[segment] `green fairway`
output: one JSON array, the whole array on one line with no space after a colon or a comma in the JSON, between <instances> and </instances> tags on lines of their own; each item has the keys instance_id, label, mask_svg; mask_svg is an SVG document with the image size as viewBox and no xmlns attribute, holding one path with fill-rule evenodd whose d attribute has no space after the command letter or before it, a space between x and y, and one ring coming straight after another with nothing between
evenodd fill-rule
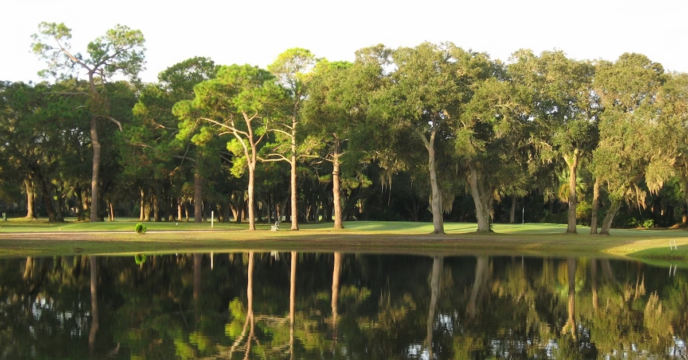
<instances>
[{"instance_id":1,"label":"green fairway","mask_svg":"<svg viewBox=\"0 0 688 360\"><path fill-rule=\"evenodd\" d=\"M247 223L215 223L211 230L211 223L171 222L147 222L148 232L143 236L133 232L137 219L120 219L114 222L93 223L68 221L64 223L52 224L42 221L28 221L21 219L13 219L0 225L0 256L61 255L78 253L97 254L163 253L189 251L211 251L274 250L372 252L384 253L388 252L422 254L474 254L554 256L600 256L631 257L671 264L688 261L688 232L681 230L650 230L620 229L612 231L612 236L589 235L589 228L580 226L576 235L565 234L566 224L494 224L494 233L478 234L474 223L445 223L446 235L431 235L432 227L431 223L358 221L346 222L343 230L332 229L332 223L302 224L299 231L289 231L290 223L282 223L279 231L269 231L271 224L258 224L258 231L246 231ZM671 249L669 244L675 244L679 249Z\"/></svg>"},{"instance_id":2,"label":"green fairway","mask_svg":"<svg viewBox=\"0 0 688 360\"><path fill-rule=\"evenodd\" d=\"M26 220L22 218L15 218L5 222L0 222L0 233L25 232L133 232L135 224L141 221L133 218L119 218L113 222L79 222L68 218L64 223L52 223L42 220ZM299 224L300 230L307 231L347 233L418 234L430 234L433 230L432 223L413 222L357 221L345 222L345 230L335 230L330 222L310 224ZM248 227L247 223L237 223L233 222L221 223L216 221L211 225L210 221L201 223L183 222L144 222L149 231L201 231L244 230ZM535 235L565 235L566 224L536 223L525 224L493 224L494 235L502 234ZM641 237L650 239L660 237L688 237L688 232L679 230L650 230L628 229L612 229L611 234L615 237ZM446 234L466 234L475 232L477 227L476 223L461 223L445 222L444 227ZM258 230L269 230L273 223L257 223ZM578 226L579 235L589 235L590 227ZM281 222L280 231L290 230L290 222Z\"/></svg>"}]
</instances>

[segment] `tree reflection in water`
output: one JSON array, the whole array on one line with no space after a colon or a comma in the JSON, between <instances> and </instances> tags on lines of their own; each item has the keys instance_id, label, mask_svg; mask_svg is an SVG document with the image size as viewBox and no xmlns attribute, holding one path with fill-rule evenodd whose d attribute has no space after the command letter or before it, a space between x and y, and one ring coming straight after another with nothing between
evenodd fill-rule
<instances>
[{"instance_id":1,"label":"tree reflection in water","mask_svg":"<svg viewBox=\"0 0 688 360\"><path fill-rule=\"evenodd\" d=\"M44 358L183 359L438 359L509 358L686 357L685 341L688 327L688 274L679 268L675 276L667 276L666 269L628 261L579 258L557 259L545 258L471 257L288 253L277 256L252 251L247 253L216 254L209 262L203 254L147 256L148 261L136 263L131 257L101 257L87 256L10 259L0 259L0 359Z\"/></svg>"}]
</instances>

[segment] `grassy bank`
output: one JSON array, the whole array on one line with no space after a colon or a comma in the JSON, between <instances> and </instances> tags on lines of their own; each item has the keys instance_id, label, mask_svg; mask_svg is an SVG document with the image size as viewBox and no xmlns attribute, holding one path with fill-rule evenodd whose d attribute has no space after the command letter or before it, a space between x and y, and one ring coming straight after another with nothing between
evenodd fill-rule
<instances>
[{"instance_id":1,"label":"grassy bank","mask_svg":"<svg viewBox=\"0 0 688 360\"><path fill-rule=\"evenodd\" d=\"M82 223L71 221L58 224L16 219L0 223L0 256L65 255L78 253L95 254L168 253L172 252L211 251L220 252L249 250L376 252L459 255L470 254L557 256L596 256L631 257L671 263L688 262L688 233L681 230L612 230L612 236L588 235L589 228L579 226L577 235L564 235L566 226L557 224L495 224L492 234L475 234L476 225L471 223L445 223L446 235L429 235L433 224L406 222L346 222L344 230L334 230L331 223L303 224L300 231L289 231L289 224L284 223L278 232L269 231L270 224L260 224L255 232L246 231L247 224L215 223L211 230L210 223L162 222L148 222L148 234L138 235L133 231L136 220L130 219L101 223ZM675 242L679 249L672 251L668 245Z\"/></svg>"}]
</instances>

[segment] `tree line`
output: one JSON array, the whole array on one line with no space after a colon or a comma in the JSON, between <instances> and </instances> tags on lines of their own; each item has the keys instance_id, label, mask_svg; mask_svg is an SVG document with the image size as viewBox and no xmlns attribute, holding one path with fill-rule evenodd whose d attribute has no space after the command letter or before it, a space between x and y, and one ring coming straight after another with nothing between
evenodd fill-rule
<instances>
[{"instance_id":1,"label":"tree line","mask_svg":"<svg viewBox=\"0 0 688 360\"><path fill-rule=\"evenodd\" d=\"M136 211L141 220L189 220L190 212L197 223L214 210L221 221L247 221L251 230L259 220L291 219L291 230L298 230L299 222L330 220L340 229L345 219L432 220L435 233L444 233L443 220L478 221L478 232L489 232L494 219L515 222L518 207L529 210L529 221L567 221L567 232L575 234L577 222L591 225L591 233L607 234L621 208L625 209L622 225L673 225L686 222L688 75L670 72L641 54L625 53L614 62L570 59L561 51L518 50L507 62L491 59L487 53L465 50L451 43L429 44L393 49L380 45L357 50L354 62L330 61L299 47L285 51L266 69L248 65L219 66L207 57L192 57L161 72L156 83L142 84L136 76L144 67L145 41L141 32L119 25L89 44L85 56L70 49L71 30L63 24L41 23L31 49L47 63L43 74L56 80L37 84L4 82L0 86L0 198L7 202L25 201L28 219L36 217L36 202L52 221L62 221L67 213L96 221Z\"/></svg>"}]
</instances>

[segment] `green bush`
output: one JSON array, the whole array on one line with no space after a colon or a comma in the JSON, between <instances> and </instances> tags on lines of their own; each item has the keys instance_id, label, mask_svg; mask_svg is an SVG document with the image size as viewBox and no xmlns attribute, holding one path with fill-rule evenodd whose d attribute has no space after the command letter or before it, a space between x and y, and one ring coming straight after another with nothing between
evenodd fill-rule
<instances>
[{"instance_id":1,"label":"green bush","mask_svg":"<svg viewBox=\"0 0 688 360\"><path fill-rule=\"evenodd\" d=\"M135 257L135 261L137 265L141 265L145 263L147 258L148 257L144 254L136 254Z\"/></svg>"},{"instance_id":2,"label":"green bush","mask_svg":"<svg viewBox=\"0 0 688 360\"><path fill-rule=\"evenodd\" d=\"M141 234L145 234L147 230L147 228L145 224L141 223L137 223L135 227L135 229L136 233Z\"/></svg>"}]
</instances>

